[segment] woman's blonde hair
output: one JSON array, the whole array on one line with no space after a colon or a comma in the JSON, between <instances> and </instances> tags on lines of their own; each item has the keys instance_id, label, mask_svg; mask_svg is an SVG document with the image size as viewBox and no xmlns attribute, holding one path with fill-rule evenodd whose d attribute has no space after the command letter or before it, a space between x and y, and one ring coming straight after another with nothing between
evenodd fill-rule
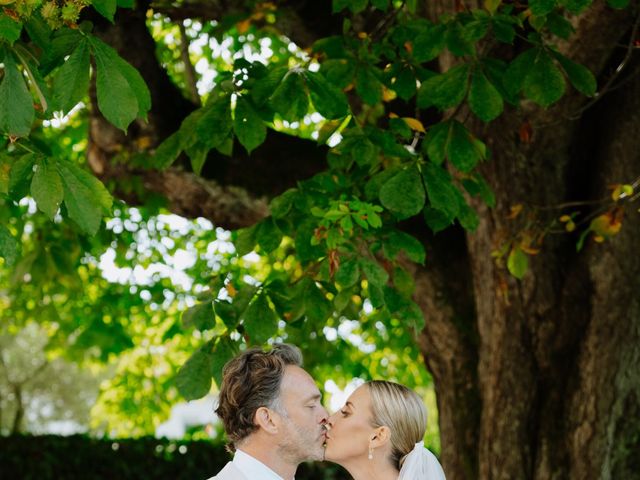
<instances>
[{"instance_id":1,"label":"woman's blonde hair","mask_svg":"<svg viewBox=\"0 0 640 480\"><path fill-rule=\"evenodd\" d=\"M390 439L392 447L391 460L394 466L399 470L404 462L405 457L412 451L416 443L423 440L426 429L427 413L421 398L412 390L402 385L387 381L375 380L366 383L371 397L372 413L372 425L376 428L386 425L390 430Z\"/></svg>"}]
</instances>

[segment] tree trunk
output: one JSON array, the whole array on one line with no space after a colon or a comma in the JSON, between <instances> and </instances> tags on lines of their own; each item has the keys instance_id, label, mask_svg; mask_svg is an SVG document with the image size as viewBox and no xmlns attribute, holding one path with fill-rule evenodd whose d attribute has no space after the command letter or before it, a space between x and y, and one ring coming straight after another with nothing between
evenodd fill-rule
<instances>
[{"instance_id":1,"label":"tree trunk","mask_svg":"<svg viewBox=\"0 0 640 480\"><path fill-rule=\"evenodd\" d=\"M640 450L640 296L640 259L636 253L640 224L634 205L627 205L621 233L600 244L588 240L583 251L576 252L577 236L565 235L545 238L540 255L530 256L530 270L522 281L515 280L489 253L530 228L529 222L556 219L565 211L540 209L574 201L610 198L612 184L630 183L640 176L640 81L637 77L603 98L573 123L561 117L579 109L576 97L547 112L525 107L523 113L509 112L486 128L475 128L491 148L492 158L481 169L496 193L497 207L490 210L476 202L482 221L477 231L466 235L467 251L456 249L458 255L469 258L421 273L431 280L419 282L416 298L423 308L427 324L420 337L421 350L436 384L442 440L442 458L447 479L640 479ZM564 46L579 60L605 76L622 58L613 48L605 52L601 46L627 42L623 34L632 22L601 8L578 22L578 43ZM464 293L443 300L437 286L438 280L461 276L466 262L472 286L474 307L468 309ZM526 120L534 125L533 142L525 143L517 133ZM433 253L437 259L452 255L453 243L444 241L444 249ZM522 203L525 212L513 219L510 207ZM474 312L475 320L461 322L462 310Z\"/></svg>"}]
</instances>

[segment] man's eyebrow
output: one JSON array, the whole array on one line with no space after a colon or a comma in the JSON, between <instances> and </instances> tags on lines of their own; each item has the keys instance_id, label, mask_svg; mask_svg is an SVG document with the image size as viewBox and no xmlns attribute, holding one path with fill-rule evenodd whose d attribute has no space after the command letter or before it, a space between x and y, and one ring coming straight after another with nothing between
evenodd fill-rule
<instances>
[{"instance_id":1,"label":"man's eyebrow","mask_svg":"<svg viewBox=\"0 0 640 480\"><path fill-rule=\"evenodd\" d=\"M352 409L354 409L354 406L352 402L348 401L346 402L346 406L348 406Z\"/></svg>"},{"instance_id":2,"label":"man's eyebrow","mask_svg":"<svg viewBox=\"0 0 640 480\"><path fill-rule=\"evenodd\" d=\"M321 393L318 393L308 396L305 401L318 400L320 400L322 397Z\"/></svg>"}]
</instances>

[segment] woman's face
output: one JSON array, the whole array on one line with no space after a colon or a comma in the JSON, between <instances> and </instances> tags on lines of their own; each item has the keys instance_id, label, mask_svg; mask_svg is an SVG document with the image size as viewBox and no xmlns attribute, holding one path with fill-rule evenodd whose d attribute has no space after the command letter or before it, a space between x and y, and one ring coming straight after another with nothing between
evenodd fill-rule
<instances>
[{"instance_id":1,"label":"woman's face","mask_svg":"<svg viewBox=\"0 0 640 480\"><path fill-rule=\"evenodd\" d=\"M370 394L367 386L363 385L356 389L348 399L345 405L337 412L329 417L328 423L329 427L326 438L325 459L341 464L350 460L360 458L367 459L370 440L375 434L375 429L371 425L372 412Z\"/></svg>"}]
</instances>

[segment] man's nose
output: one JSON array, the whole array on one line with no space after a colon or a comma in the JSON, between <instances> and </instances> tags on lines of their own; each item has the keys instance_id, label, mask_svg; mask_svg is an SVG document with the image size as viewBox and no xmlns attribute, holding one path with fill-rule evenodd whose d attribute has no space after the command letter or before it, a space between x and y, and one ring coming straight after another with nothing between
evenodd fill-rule
<instances>
[{"instance_id":1,"label":"man's nose","mask_svg":"<svg viewBox=\"0 0 640 480\"><path fill-rule=\"evenodd\" d=\"M321 411L320 424L324 424L327 423L329 416L329 415L327 411L323 406L321 409Z\"/></svg>"}]
</instances>

